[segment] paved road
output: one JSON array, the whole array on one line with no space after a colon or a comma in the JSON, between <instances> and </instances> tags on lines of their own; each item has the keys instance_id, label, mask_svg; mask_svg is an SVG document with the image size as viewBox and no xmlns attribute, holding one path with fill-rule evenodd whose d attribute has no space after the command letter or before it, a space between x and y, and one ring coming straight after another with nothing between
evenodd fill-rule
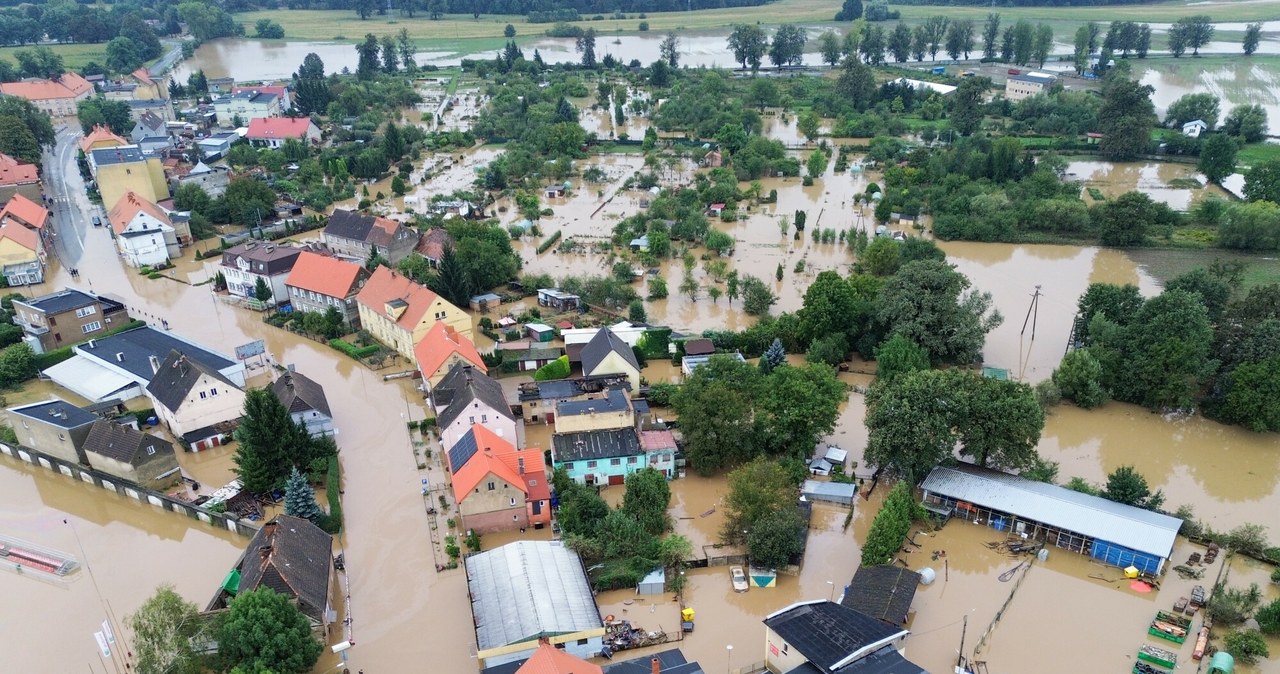
<instances>
[{"instance_id":1,"label":"paved road","mask_svg":"<svg viewBox=\"0 0 1280 674\"><path fill-rule=\"evenodd\" d=\"M58 129L55 148L44 153L44 170L46 190L54 220L54 229L56 238L53 252L65 267L77 267L85 253L84 240L87 229L92 227L92 215L98 215L106 219L102 209L89 201L85 185L77 167L78 141L82 135L76 126L63 126Z\"/></svg>"}]
</instances>

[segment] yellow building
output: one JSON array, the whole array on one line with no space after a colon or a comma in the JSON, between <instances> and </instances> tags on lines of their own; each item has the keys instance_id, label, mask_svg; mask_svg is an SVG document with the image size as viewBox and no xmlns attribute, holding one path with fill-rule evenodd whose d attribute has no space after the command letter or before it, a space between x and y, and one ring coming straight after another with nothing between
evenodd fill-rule
<instances>
[{"instance_id":1,"label":"yellow building","mask_svg":"<svg viewBox=\"0 0 1280 674\"><path fill-rule=\"evenodd\" d=\"M127 192L133 192L142 198L153 203L169 198L170 194L160 158L145 156L137 145L95 149L90 154L90 164L94 168L96 180L103 204L116 204Z\"/></svg>"},{"instance_id":2,"label":"yellow building","mask_svg":"<svg viewBox=\"0 0 1280 674\"><path fill-rule=\"evenodd\" d=\"M79 140L79 145L81 149L87 156L91 154L93 150L103 148L116 147L128 145L129 143L126 139L112 132L109 128L104 125L95 125L92 131Z\"/></svg>"},{"instance_id":3,"label":"yellow building","mask_svg":"<svg viewBox=\"0 0 1280 674\"><path fill-rule=\"evenodd\" d=\"M380 342L390 347L410 361L415 360L414 349L436 322L443 322L467 340L472 338L471 316L423 286L388 268L380 266L371 276L356 298L362 327L369 332Z\"/></svg>"},{"instance_id":4,"label":"yellow building","mask_svg":"<svg viewBox=\"0 0 1280 674\"><path fill-rule=\"evenodd\" d=\"M635 425L635 416L631 402L625 390L617 388L607 390L603 396L571 401L559 402L556 406L554 415L555 433L566 433L627 428Z\"/></svg>"}]
</instances>

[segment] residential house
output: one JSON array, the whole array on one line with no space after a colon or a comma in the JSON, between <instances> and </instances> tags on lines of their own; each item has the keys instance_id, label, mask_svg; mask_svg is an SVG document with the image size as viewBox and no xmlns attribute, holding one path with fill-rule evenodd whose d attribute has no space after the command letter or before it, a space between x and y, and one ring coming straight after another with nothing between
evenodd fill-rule
<instances>
[{"instance_id":1,"label":"residential house","mask_svg":"<svg viewBox=\"0 0 1280 674\"><path fill-rule=\"evenodd\" d=\"M138 119L130 133L130 139L135 143L139 143L146 138L161 137L168 138L167 127L166 129L167 122L159 116L152 112L147 111L139 115Z\"/></svg>"},{"instance_id":2,"label":"residential house","mask_svg":"<svg viewBox=\"0 0 1280 674\"><path fill-rule=\"evenodd\" d=\"M130 81L138 85L135 97L141 99L158 99L163 100L168 98L168 90L163 78L157 79L152 77L146 66L141 66L128 76Z\"/></svg>"},{"instance_id":3,"label":"residential house","mask_svg":"<svg viewBox=\"0 0 1280 674\"><path fill-rule=\"evenodd\" d=\"M109 213L108 218L118 251L128 264L135 267L163 265L181 254L177 231L168 214L153 202L130 190L119 198Z\"/></svg>"},{"instance_id":4,"label":"residential house","mask_svg":"<svg viewBox=\"0 0 1280 674\"><path fill-rule=\"evenodd\" d=\"M248 90L221 96L213 100L212 104L217 116L219 126L226 128L234 128L238 119L242 124L256 118L279 117L283 115L280 97L275 94L253 90Z\"/></svg>"},{"instance_id":5,"label":"residential house","mask_svg":"<svg viewBox=\"0 0 1280 674\"><path fill-rule=\"evenodd\" d=\"M18 82L10 82L0 83L0 95L7 95L28 100L38 109L52 117L69 117L77 115L77 104L92 97L94 93L94 86L75 72L67 72L50 79L31 79Z\"/></svg>"},{"instance_id":6,"label":"residential house","mask_svg":"<svg viewBox=\"0 0 1280 674\"><path fill-rule=\"evenodd\" d=\"M766 627L765 664L769 671L781 674L852 674L890 672L897 674L928 674L925 670L906 660L900 650L909 631L828 600L817 600L797 603L769 615L763 621Z\"/></svg>"},{"instance_id":7,"label":"residential house","mask_svg":"<svg viewBox=\"0 0 1280 674\"><path fill-rule=\"evenodd\" d=\"M22 328L26 336L25 341L39 354L83 341L111 328L114 320L128 320L124 307L121 303L72 288L66 288L60 291L29 299L16 297L13 302L14 323Z\"/></svg>"},{"instance_id":8,"label":"residential house","mask_svg":"<svg viewBox=\"0 0 1280 674\"><path fill-rule=\"evenodd\" d=\"M470 365L482 373L487 373L487 367L471 340L459 333L455 328L444 322L436 322L414 349L415 362L428 391L442 380L456 364Z\"/></svg>"},{"instance_id":9,"label":"residential house","mask_svg":"<svg viewBox=\"0 0 1280 674\"><path fill-rule=\"evenodd\" d=\"M321 136L319 128L307 117L292 118L286 117L263 118L251 119L245 138L252 144L259 147L280 148L288 139L296 140L308 146L320 142Z\"/></svg>"},{"instance_id":10,"label":"residential house","mask_svg":"<svg viewBox=\"0 0 1280 674\"><path fill-rule=\"evenodd\" d=\"M442 321L470 340L472 336L471 316L432 291L414 282L407 277L384 266L379 266L372 274L356 297L361 325L379 341L395 350L407 359L412 359L414 346L420 342L434 323Z\"/></svg>"},{"instance_id":11,"label":"residential house","mask_svg":"<svg viewBox=\"0 0 1280 674\"><path fill-rule=\"evenodd\" d=\"M581 350L582 373L586 376L609 374L627 374L634 392L640 389L640 367L632 348L609 328L601 328Z\"/></svg>"},{"instance_id":12,"label":"residential house","mask_svg":"<svg viewBox=\"0 0 1280 674\"><path fill-rule=\"evenodd\" d=\"M332 537L307 519L281 514L261 527L249 543L244 552L219 587L206 609L210 613L225 610L237 595L266 587L286 595L308 619L314 635L327 642L331 625L337 621L333 605L334 591Z\"/></svg>"},{"instance_id":13,"label":"residential house","mask_svg":"<svg viewBox=\"0 0 1280 674\"><path fill-rule=\"evenodd\" d=\"M604 375L595 377L528 382L519 385L518 399L522 409L522 418L527 422L536 422L540 420L549 424L555 422L555 408L559 403L598 397L612 388L618 388L626 392L630 391L629 378L625 375Z\"/></svg>"},{"instance_id":14,"label":"residential house","mask_svg":"<svg viewBox=\"0 0 1280 674\"><path fill-rule=\"evenodd\" d=\"M172 350L179 350L191 360L196 360L220 373L238 386L243 386L245 381L245 365L181 337L174 332L142 326L104 337L91 339L73 347L74 357L45 369L43 373L55 383L92 402L116 399L123 401L142 396L160 363Z\"/></svg>"},{"instance_id":15,"label":"residential house","mask_svg":"<svg viewBox=\"0 0 1280 674\"><path fill-rule=\"evenodd\" d=\"M220 78L207 78L208 90L210 94L228 94L233 92L234 86L234 78L230 77L222 77Z\"/></svg>"},{"instance_id":16,"label":"residential house","mask_svg":"<svg viewBox=\"0 0 1280 674\"><path fill-rule=\"evenodd\" d=\"M257 92L277 95L280 102L281 107L285 112L293 108L292 93L287 85L283 84L279 85L264 85L230 86L230 94L242 94L248 92Z\"/></svg>"},{"instance_id":17,"label":"residential house","mask_svg":"<svg viewBox=\"0 0 1280 674\"><path fill-rule=\"evenodd\" d=\"M723 213L726 207L726 203L722 202L712 203L707 209L706 214L709 217L720 217Z\"/></svg>"},{"instance_id":18,"label":"residential house","mask_svg":"<svg viewBox=\"0 0 1280 674\"><path fill-rule=\"evenodd\" d=\"M896 626L905 626L912 612L911 606L922 576L917 572L894 565L860 566L841 597L840 604L866 615Z\"/></svg>"},{"instance_id":19,"label":"residential house","mask_svg":"<svg viewBox=\"0 0 1280 674\"><path fill-rule=\"evenodd\" d=\"M541 529L551 522L551 497L542 450L535 448L516 449L513 438L502 438L481 424L475 424L447 450L447 460L462 530L474 530L479 533L530 528Z\"/></svg>"},{"instance_id":20,"label":"residential house","mask_svg":"<svg viewBox=\"0 0 1280 674\"><path fill-rule=\"evenodd\" d=\"M95 149L89 155L98 189L104 205L117 203L125 194L132 192L153 203L169 198L170 194L161 159L157 157L145 155L137 144L118 147Z\"/></svg>"},{"instance_id":21,"label":"residential house","mask_svg":"<svg viewBox=\"0 0 1280 674\"><path fill-rule=\"evenodd\" d=\"M146 391L159 417L174 436L181 439L195 451L219 445L230 433L244 410L245 392L218 370L175 349L155 369Z\"/></svg>"},{"instance_id":22,"label":"residential house","mask_svg":"<svg viewBox=\"0 0 1280 674\"><path fill-rule=\"evenodd\" d=\"M469 307L474 311L487 313L489 309L498 307L502 301L502 297L494 293L484 293L478 295L472 296L469 301Z\"/></svg>"},{"instance_id":23,"label":"residential house","mask_svg":"<svg viewBox=\"0 0 1280 674\"><path fill-rule=\"evenodd\" d=\"M703 156L702 165L709 168L720 168L723 164L723 158L721 152L717 150L710 150Z\"/></svg>"},{"instance_id":24,"label":"residential house","mask_svg":"<svg viewBox=\"0 0 1280 674\"><path fill-rule=\"evenodd\" d=\"M173 141L169 136L165 135L147 137L138 142L138 147L145 155L159 157L163 160L168 150L173 147Z\"/></svg>"},{"instance_id":25,"label":"residential house","mask_svg":"<svg viewBox=\"0 0 1280 674\"><path fill-rule=\"evenodd\" d=\"M560 337L564 341L571 365L582 365L582 352L586 346L603 328L575 328L571 327L560 329ZM648 328L642 325L633 325L627 321L621 321L609 327L613 334L629 346L637 346L640 339Z\"/></svg>"},{"instance_id":26,"label":"residential house","mask_svg":"<svg viewBox=\"0 0 1280 674\"><path fill-rule=\"evenodd\" d=\"M647 465L662 473L669 479L676 477L675 470L675 454L679 450L673 433L669 430L661 430L641 430L639 434L641 446L645 453Z\"/></svg>"},{"instance_id":27,"label":"residential house","mask_svg":"<svg viewBox=\"0 0 1280 674\"><path fill-rule=\"evenodd\" d=\"M63 400L55 399L8 408L10 425L16 434L20 445L40 451L68 462L87 464L83 448L91 427L98 417L91 413Z\"/></svg>"},{"instance_id":28,"label":"residential house","mask_svg":"<svg viewBox=\"0 0 1280 674\"><path fill-rule=\"evenodd\" d=\"M446 248L452 248L454 244L453 238L443 228L433 227L423 234L414 250L421 255L434 267L438 266Z\"/></svg>"},{"instance_id":29,"label":"residential house","mask_svg":"<svg viewBox=\"0 0 1280 674\"><path fill-rule=\"evenodd\" d=\"M16 222L0 222L0 263L7 286L14 287L42 283L44 279L45 250L41 237L33 231Z\"/></svg>"},{"instance_id":30,"label":"residential house","mask_svg":"<svg viewBox=\"0 0 1280 674\"><path fill-rule=\"evenodd\" d=\"M568 311L577 310L580 304L580 300L579 296L556 289L547 288L537 290L538 303L540 306L547 307L560 311Z\"/></svg>"},{"instance_id":31,"label":"residential house","mask_svg":"<svg viewBox=\"0 0 1280 674\"><path fill-rule=\"evenodd\" d=\"M42 192L39 174L39 166L22 162L8 155L0 153L0 205L5 204L16 196L22 196L33 201L42 200Z\"/></svg>"},{"instance_id":32,"label":"residential house","mask_svg":"<svg viewBox=\"0 0 1280 674\"><path fill-rule=\"evenodd\" d=\"M212 134L207 137L197 141L197 145L205 159L213 161L225 156L234 144L240 140L240 135L234 131Z\"/></svg>"},{"instance_id":33,"label":"residential house","mask_svg":"<svg viewBox=\"0 0 1280 674\"><path fill-rule=\"evenodd\" d=\"M666 465L659 456L647 457L634 427L566 433L556 433L552 438L552 450L553 468L558 469L563 468L574 481L590 485L619 485L624 483L626 476L651 464L656 468Z\"/></svg>"},{"instance_id":34,"label":"residential house","mask_svg":"<svg viewBox=\"0 0 1280 674\"><path fill-rule=\"evenodd\" d=\"M532 372L556 360L565 354L562 348L556 347L531 347L526 349L510 350L504 352L504 362L515 362L517 371L526 372Z\"/></svg>"},{"instance_id":35,"label":"residential house","mask_svg":"<svg viewBox=\"0 0 1280 674\"><path fill-rule=\"evenodd\" d=\"M37 202L20 195L15 195L0 210L0 226L10 224L18 224L39 235L43 248L48 249L52 247L54 240L51 215L50 211L43 206L42 202Z\"/></svg>"},{"instance_id":36,"label":"residential house","mask_svg":"<svg viewBox=\"0 0 1280 674\"><path fill-rule=\"evenodd\" d=\"M626 661L611 661L601 667L569 654L545 641L539 643L538 648L528 658L485 668L480 674L709 674L696 662L689 662L681 651L675 648L645 655ZM875 674L893 674L888 671Z\"/></svg>"},{"instance_id":37,"label":"residential house","mask_svg":"<svg viewBox=\"0 0 1280 674\"><path fill-rule=\"evenodd\" d=\"M80 149L84 152L87 158L91 155L93 150L130 145L129 141L111 131L109 127L100 124L94 126L91 132L85 135L78 141Z\"/></svg>"},{"instance_id":38,"label":"residential house","mask_svg":"<svg viewBox=\"0 0 1280 674\"><path fill-rule=\"evenodd\" d=\"M289 412L293 421L303 425L312 437L330 436L334 434L332 414L323 389L317 382L291 369L280 375L271 386L272 391Z\"/></svg>"},{"instance_id":39,"label":"residential house","mask_svg":"<svg viewBox=\"0 0 1280 674\"><path fill-rule=\"evenodd\" d=\"M1204 133L1209 130L1208 126L1201 118L1184 123L1182 126L1182 131L1183 135L1193 138L1198 138Z\"/></svg>"},{"instance_id":40,"label":"residential house","mask_svg":"<svg viewBox=\"0 0 1280 674\"><path fill-rule=\"evenodd\" d=\"M230 181L230 171L228 167L220 165L210 166L201 161L196 164L186 175L179 177L173 191L184 185L193 184L202 188L212 199L216 199L224 194Z\"/></svg>"},{"instance_id":41,"label":"residential house","mask_svg":"<svg viewBox=\"0 0 1280 674\"><path fill-rule=\"evenodd\" d=\"M99 418L91 426L83 447L87 462L94 469L157 491L162 491L179 482L182 475L173 445L168 440L145 433L135 428Z\"/></svg>"},{"instance_id":42,"label":"residential house","mask_svg":"<svg viewBox=\"0 0 1280 674\"><path fill-rule=\"evenodd\" d=\"M528 658L538 647L543 638L557 649L580 658L595 657L601 649L605 628L580 558L560 541L541 541L523 540L467 556L464 563L477 641L476 657L481 667L489 667Z\"/></svg>"},{"instance_id":43,"label":"residential house","mask_svg":"<svg viewBox=\"0 0 1280 674\"><path fill-rule=\"evenodd\" d=\"M1005 85L1005 98L1012 102L1016 102L1041 93L1047 92L1057 80L1056 76L1048 73L1038 72L1031 72L1009 76Z\"/></svg>"},{"instance_id":44,"label":"residential house","mask_svg":"<svg viewBox=\"0 0 1280 674\"><path fill-rule=\"evenodd\" d=\"M373 247L393 265L413 252L419 241L417 230L393 220L352 211L339 209L331 214L322 233L322 240L334 253L363 262L369 258Z\"/></svg>"},{"instance_id":45,"label":"residential house","mask_svg":"<svg viewBox=\"0 0 1280 674\"><path fill-rule=\"evenodd\" d=\"M330 308L338 309L348 330L357 330L360 326L360 317L356 301L357 296L369 278L369 272L361 265L305 250L298 257L285 282L288 296L294 310L324 313Z\"/></svg>"},{"instance_id":46,"label":"residential house","mask_svg":"<svg viewBox=\"0 0 1280 674\"><path fill-rule=\"evenodd\" d=\"M517 442L517 421L506 398L501 384L475 368L464 364L456 364L432 390L429 397L435 412L442 445L446 450L450 448L476 424L483 425L501 438L507 439L513 443Z\"/></svg>"},{"instance_id":47,"label":"residential house","mask_svg":"<svg viewBox=\"0 0 1280 674\"><path fill-rule=\"evenodd\" d=\"M175 117L171 103L167 100L161 99L141 99L135 98L130 100L126 101L130 109L131 118L136 122L142 115L149 113L159 117L165 121L175 121Z\"/></svg>"},{"instance_id":48,"label":"residential house","mask_svg":"<svg viewBox=\"0 0 1280 674\"><path fill-rule=\"evenodd\" d=\"M604 392L603 396L589 396L584 399L561 402L556 405L554 422L556 434L564 433L635 427L634 409L629 398L624 389L612 388Z\"/></svg>"},{"instance_id":49,"label":"residential house","mask_svg":"<svg viewBox=\"0 0 1280 674\"><path fill-rule=\"evenodd\" d=\"M298 257L304 251L300 248L267 242L248 241L232 247L224 251L219 269L226 279L228 292L235 296L256 300L257 285L261 281L270 292L271 297L263 301L266 306L275 306L288 300L288 291L285 284Z\"/></svg>"}]
</instances>

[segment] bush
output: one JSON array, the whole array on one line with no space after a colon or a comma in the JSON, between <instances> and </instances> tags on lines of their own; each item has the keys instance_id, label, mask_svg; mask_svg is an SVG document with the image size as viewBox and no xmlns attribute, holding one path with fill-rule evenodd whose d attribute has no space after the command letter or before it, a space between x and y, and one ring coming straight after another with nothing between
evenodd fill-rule
<instances>
[{"instance_id":1,"label":"bush","mask_svg":"<svg viewBox=\"0 0 1280 674\"><path fill-rule=\"evenodd\" d=\"M679 385L663 382L650 385L647 399L651 404L661 406L670 406L672 397L679 389Z\"/></svg>"},{"instance_id":2,"label":"bush","mask_svg":"<svg viewBox=\"0 0 1280 674\"><path fill-rule=\"evenodd\" d=\"M1244 630L1229 633L1224 639L1224 650L1233 655L1236 661L1248 665L1252 665L1257 663L1259 659L1269 657L1269 649L1265 640L1257 630Z\"/></svg>"},{"instance_id":3,"label":"bush","mask_svg":"<svg viewBox=\"0 0 1280 674\"><path fill-rule=\"evenodd\" d=\"M562 230L557 230L537 247L537 254L541 254L547 251L559 241L562 235Z\"/></svg>"},{"instance_id":4,"label":"bush","mask_svg":"<svg viewBox=\"0 0 1280 674\"><path fill-rule=\"evenodd\" d=\"M1230 625L1243 623L1253 612L1261 600L1262 594L1257 584L1251 584L1247 591L1236 588L1228 588L1219 583L1213 590L1206 606L1206 611L1215 623Z\"/></svg>"},{"instance_id":5,"label":"bush","mask_svg":"<svg viewBox=\"0 0 1280 674\"><path fill-rule=\"evenodd\" d=\"M534 374L534 380L539 381L554 380L567 378L571 371L567 355L562 356L538 369Z\"/></svg>"},{"instance_id":6,"label":"bush","mask_svg":"<svg viewBox=\"0 0 1280 674\"><path fill-rule=\"evenodd\" d=\"M332 347L357 360L369 357L379 352L382 347L378 345L374 344L362 347L358 347L344 340L337 338L329 340L328 344Z\"/></svg>"},{"instance_id":7,"label":"bush","mask_svg":"<svg viewBox=\"0 0 1280 674\"><path fill-rule=\"evenodd\" d=\"M1256 524L1244 524L1232 530L1227 536L1225 542L1226 546L1237 552L1254 557L1266 557L1268 543L1266 537L1266 527Z\"/></svg>"},{"instance_id":8,"label":"bush","mask_svg":"<svg viewBox=\"0 0 1280 674\"><path fill-rule=\"evenodd\" d=\"M328 457L328 468L326 476L326 493L330 511L321 524L321 528L331 534L337 535L342 531L343 517L340 495L340 471L338 457L336 455Z\"/></svg>"},{"instance_id":9,"label":"bush","mask_svg":"<svg viewBox=\"0 0 1280 674\"><path fill-rule=\"evenodd\" d=\"M916 507L910 485L905 482L899 482L892 489L880 511L873 521L863 547L861 563L864 567L891 563L909 531Z\"/></svg>"}]
</instances>

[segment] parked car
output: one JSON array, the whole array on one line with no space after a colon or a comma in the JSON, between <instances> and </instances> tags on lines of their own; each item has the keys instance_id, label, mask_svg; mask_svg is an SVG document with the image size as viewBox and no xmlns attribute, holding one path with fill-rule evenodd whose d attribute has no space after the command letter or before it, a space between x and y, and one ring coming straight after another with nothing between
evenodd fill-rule
<instances>
[{"instance_id":1,"label":"parked car","mask_svg":"<svg viewBox=\"0 0 1280 674\"><path fill-rule=\"evenodd\" d=\"M101 217L95 214L92 218L92 223L94 227L102 227L102 222Z\"/></svg>"},{"instance_id":2,"label":"parked car","mask_svg":"<svg viewBox=\"0 0 1280 674\"><path fill-rule=\"evenodd\" d=\"M731 574L732 585L735 592L746 592L749 588L749 584L745 572L741 566L734 566L730 568Z\"/></svg>"}]
</instances>

